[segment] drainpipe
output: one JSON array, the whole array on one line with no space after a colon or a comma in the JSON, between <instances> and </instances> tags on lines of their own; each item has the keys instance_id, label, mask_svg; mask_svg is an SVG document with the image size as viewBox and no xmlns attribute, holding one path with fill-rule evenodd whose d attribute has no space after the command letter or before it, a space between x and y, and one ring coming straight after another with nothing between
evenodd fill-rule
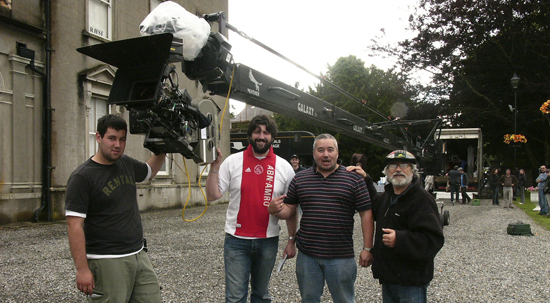
<instances>
[{"instance_id":1,"label":"drainpipe","mask_svg":"<svg viewBox=\"0 0 550 303\"><path fill-rule=\"evenodd\" d=\"M43 124L42 139L43 143L42 156L42 191L41 206L35 212L34 220L38 223L40 214L45 208L47 211L47 221L53 221L53 206L51 202L51 171L53 168L51 164L51 144L52 124L51 91L51 12L51 0L46 0L44 1L46 36L46 48L45 69L45 73L42 72L36 69L34 65L34 59L31 60L30 66L31 70L42 75L43 81Z\"/></svg>"}]
</instances>

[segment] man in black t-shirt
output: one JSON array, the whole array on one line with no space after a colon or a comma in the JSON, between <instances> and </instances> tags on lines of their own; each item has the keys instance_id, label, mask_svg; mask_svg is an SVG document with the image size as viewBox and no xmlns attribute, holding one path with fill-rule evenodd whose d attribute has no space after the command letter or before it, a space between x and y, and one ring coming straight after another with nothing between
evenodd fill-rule
<instances>
[{"instance_id":1,"label":"man in black t-shirt","mask_svg":"<svg viewBox=\"0 0 550 303\"><path fill-rule=\"evenodd\" d=\"M147 302L161 302L159 282L148 257L144 250L142 225L136 195L136 182L142 182L155 176L164 162L165 154L153 155L146 164L123 155L126 143L127 125L123 118L113 115L106 115L98 120L96 139L99 145L97 153L77 168L70 176L67 185L65 209L68 228L69 244L76 268L76 281L78 289L91 298L112 302L128 302L130 298Z\"/></svg>"}]
</instances>

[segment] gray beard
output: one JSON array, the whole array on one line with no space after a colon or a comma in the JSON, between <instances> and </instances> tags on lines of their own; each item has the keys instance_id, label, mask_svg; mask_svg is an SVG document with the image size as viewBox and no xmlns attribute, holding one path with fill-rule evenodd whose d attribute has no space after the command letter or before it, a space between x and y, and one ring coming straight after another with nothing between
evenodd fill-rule
<instances>
[{"instance_id":1,"label":"gray beard","mask_svg":"<svg viewBox=\"0 0 550 303\"><path fill-rule=\"evenodd\" d=\"M412 182L412 177L413 179L412 173L410 176L406 174L404 179L400 179L398 180L392 176L387 178L389 179L388 180L393 186L398 187L402 187L406 186Z\"/></svg>"}]
</instances>

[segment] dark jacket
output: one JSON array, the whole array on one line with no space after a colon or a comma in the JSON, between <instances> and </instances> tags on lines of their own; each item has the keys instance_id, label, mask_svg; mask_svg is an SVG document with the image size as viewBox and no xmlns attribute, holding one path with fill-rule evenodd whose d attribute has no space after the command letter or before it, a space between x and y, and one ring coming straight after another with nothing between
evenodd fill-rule
<instances>
[{"instance_id":1,"label":"dark jacket","mask_svg":"<svg viewBox=\"0 0 550 303\"><path fill-rule=\"evenodd\" d=\"M489 180L490 188L493 190L499 188L499 175L497 174L491 173L490 176Z\"/></svg>"},{"instance_id":2,"label":"dark jacket","mask_svg":"<svg viewBox=\"0 0 550 303\"><path fill-rule=\"evenodd\" d=\"M373 212L376 223L375 243L373 250L374 261L372 266L373 276L381 283L387 283L400 285L417 286L426 285L433 279L434 263L434 258L444 244L444 237L438 209L434 199L427 191L420 186L419 180L415 177L409 187L401 195L397 196L397 200L392 205L390 200L394 193L392 184L385 185L385 192L373 197ZM396 244L394 248L386 247L382 241L382 228L390 228L396 230Z\"/></svg>"},{"instance_id":3,"label":"dark jacket","mask_svg":"<svg viewBox=\"0 0 550 303\"><path fill-rule=\"evenodd\" d=\"M461 174L458 170L454 169L448 172L449 182L450 185L459 185L460 183L460 178Z\"/></svg>"},{"instance_id":4,"label":"dark jacket","mask_svg":"<svg viewBox=\"0 0 550 303\"><path fill-rule=\"evenodd\" d=\"M301 166L303 165L299 165L298 169L294 170L295 174L301 171L303 171L307 169L308 168Z\"/></svg>"},{"instance_id":5,"label":"dark jacket","mask_svg":"<svg viewBox=\"0 0 550 303\"><path fill-rule=\"evenodd\" d=\"M377 195L377 191L373 181L369 174L367 174L367 175L364 179L367 186L368 191L372 201L373 198L372 197Z\"/></svg>"},{"instance_id":6,"label":"dark jacket","mask_svg":"<svg viewBox=\"0 0 550 303\"><path fill-rule=\"evenodd\" d=\"M543 188L543 193L546 194L550 194L550 182L546 182L544 187Z\"/></svg>"},{"instance_id":7,"label":"dark jacket","mask_svg":"<svg viewBox=\"0 0 550 303\"><path fill-rule=\"evenodd\" d=\"M519 174L518 179L518 186L523 187L527 186L526 185L526 175L524 174Z\"/></svg>"},{"instance_id":8,"label":"dark jacket","mask_svg":"<svg viewBox=\"0 0 550 303\"><path fill-rule=\"evenodd\" d=\"M508 176L511 178L511 184L513 184L512 188L513 187L516 187L518 183L518 181L516 177L517 176L512 175ZM504 183L507 177L506 175L502 175L499 180L499 181L501 184Z\"/></svg>"},{"instance_id":9,"label":"dark jacket","mask_svg":"<svg viewBox=\"0 0 550 303\"><path fill-rule=\"evenodd\" d=\"M467 173L461 173L461 177L459 178L462 178L462 187L468 187L469 183L469 177Z\"/></svg>"}]
</instances>

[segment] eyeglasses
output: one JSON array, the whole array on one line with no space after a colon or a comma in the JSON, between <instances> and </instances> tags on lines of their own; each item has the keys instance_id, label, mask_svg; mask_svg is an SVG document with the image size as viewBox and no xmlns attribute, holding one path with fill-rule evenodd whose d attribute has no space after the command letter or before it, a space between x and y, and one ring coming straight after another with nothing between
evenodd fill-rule
<instances>
[{"instance_id":1,"label":"eyeglasses","mask_svg":"<svg viewBox=\"0 0 550 303\"><path fill-rule=\"evenodd\" d=\"M410 164L408 163L401 163L397 164L389 164L388 167L389 169L394 170L399 166L402 170L404 170L409 167L410 167Z\"/></svg>"}]
</instances>

